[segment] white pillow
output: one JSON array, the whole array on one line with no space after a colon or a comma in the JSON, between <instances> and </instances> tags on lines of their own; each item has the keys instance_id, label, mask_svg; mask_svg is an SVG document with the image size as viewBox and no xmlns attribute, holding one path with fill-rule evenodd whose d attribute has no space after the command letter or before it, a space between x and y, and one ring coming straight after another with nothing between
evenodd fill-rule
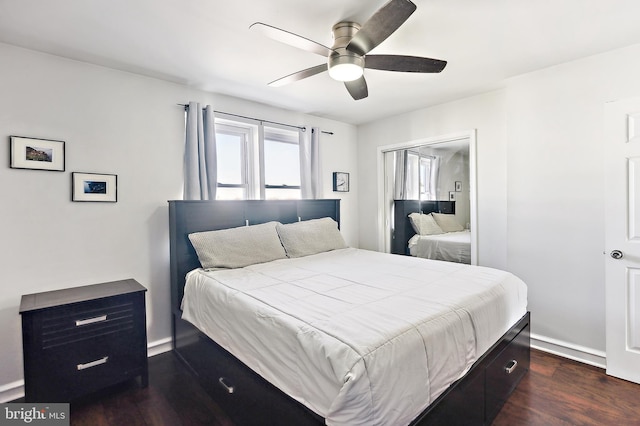
<instances>
[{"instance_id":1,"label":"white pillow","mask_svg":"<svg viewBox=\"0 0 640 426\"><path fill-rule=\"evenodd\" d=\"M444 232L450 232L463 231L464 229L462 225L458 223L456 219L454 214L450 214L432 213L433 217L440 227Z\"/></svg>"},{"instance_id":2,"label":"white pillow","mask_svg":"<svg viewBox=\"0 0 640 426\"><path fill-rule=\"evenodd\" d=\"M444 233L444 232L435 220L431 214L427 214L417 213L413 213L409 214L409 219L412 226L417 234L422 235L431 235L440 234Z\"/></svg>"},{"instance_id":3,"label":"white pillow","mask_svg":"<svg viewBox=\"0 0 640 426\"><path fill-rule=\"evenodd\" d=\"M292 258L305 256L337 249L347 248L347 246L338 228L337 222L327 216L326 218L308 220L289 224L278 224L276 228L288 257Z\"/></svg>"},{"instance_id":4,"label":"white pillow","mask_svg":"<svg viewBox=\"0 0 640 426\"><path fill-rule=\"evenodd\" d=\"M202 267L206 269L217 268L238 268L258 263L262 263L287 257L275 227L279 223L274 221L262 224L212 231L201 232L189 234L189 238L196 251Z\"/></svg>"}]
</instances>

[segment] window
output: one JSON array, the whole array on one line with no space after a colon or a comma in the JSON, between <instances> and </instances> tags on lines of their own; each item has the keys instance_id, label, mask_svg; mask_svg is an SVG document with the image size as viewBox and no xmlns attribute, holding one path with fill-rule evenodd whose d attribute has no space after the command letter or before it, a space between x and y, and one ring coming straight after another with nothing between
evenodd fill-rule
<instances>
[{"instance_id":1,"label":"window","mask_svg":"<svg viewBox=\"0 0 640 426\"><path fill-rule=\"evenodd\" d=\"M406 171L407 175L407 189L408 199L436 200L433 173L433 163L434 157L422 155L408 150L407 167Z\"/></svg>"},{"instance_id":2,"label":"window","mask_svg":"<svg viewBox=\"0 0 640 426\"><path fill-rule=\"evenodd\" d=\"M217 170L218 186L217 199L301 199L300 179L299 132L285 127L267 126L253 120L241 121L216 117Z\"/></svg>"},{"instance_id":3,"label":"window","mask_svg":"<svg viewBox=\"0 0 640 426\"><path fill-rule=\"evenodd\" d=\"M300 179L299 136L297 131L285 130L273 128L265 128L264 147L264 199L301 199Z\"/></svg>"},{"instance_id":4,"label":"window","mask_svg":"<svg viewBox=\"0 0 640 426\"><path fill-rule=\"evenodd\" d=\"M217 199L247 199L249 188L248 170L246 160L251 133L250 129L224 124L216 124L217 171L218 188L217 193Z\"/></svg>"},{"instance_id":5,"label":"window","mask_svg":"<svg viewBox=\"0 0 640 426\"><path fill-rule=\"evenodd\" d=\"M435 200L436 198L435 193L432 192L434 187L432 177L432 169L433 157L426 157L422 156L424 157L420 157L420 199L429 200Z\"/></svg>"}]
</instances>

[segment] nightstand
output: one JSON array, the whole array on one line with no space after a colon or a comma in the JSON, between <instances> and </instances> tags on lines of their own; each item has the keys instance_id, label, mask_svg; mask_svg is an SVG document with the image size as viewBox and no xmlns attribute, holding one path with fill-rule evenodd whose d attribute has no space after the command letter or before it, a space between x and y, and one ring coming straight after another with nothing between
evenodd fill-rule
<instances>
[{"instance_id":1,"label":"nightstand","mask_svg":"<svg viewBox=\"0 0 640 426\"><path fill-rule=\"evenodd\" d=\"M143 387L148 386L145 298L146 288L133 279L118 281L39 293L22 296L20 311L22 318L25 388L25 402L68 402L79 397L123 381L139 376Z\"/></svg>"}]
</instances>

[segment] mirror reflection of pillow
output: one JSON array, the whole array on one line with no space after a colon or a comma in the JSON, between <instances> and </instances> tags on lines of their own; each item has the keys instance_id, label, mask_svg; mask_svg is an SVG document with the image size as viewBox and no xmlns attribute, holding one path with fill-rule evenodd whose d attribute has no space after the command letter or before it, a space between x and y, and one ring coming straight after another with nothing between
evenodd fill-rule
<instances>
[{"instance_id":1,"label":"mirror reflection of pillow","mask_svg":"<svg viewBox=\"0 0 640 426\"><path fill-rule=\"evenodd\" d=\"M306 256L319 253L348 247L345 242L338 228L338 223L331 218L327 217L325 218L308 220L287 224L283 224L279 223L276 228L281 241L284 247L288 257L292 258Z\"/></svg>"},{"instance_id":2,"label":"mirror reflection of pillow","mask_svg":"<svg viewBox=\"0 0 640 426\"><path fill-rule=\"evenodd\" d=\"M463 231L464 227L456 221L455 215L451 214L432 213L433 217L440 227L445 232L454 232Z\"/></svg>"},{"instance_id":3,"label":"mirror reflection of pillow","mask_svg":"<svg viewBox=\"0 0 640 426\"><path fill-rule=\"evenodd\" d=\"M445 232L437 223L434 218L431 214L424 214L415 212L410 214L409 215L409 219L412 226L415 232L420 235L432 235L441 234Z\"/></svg>"}]
</instances>

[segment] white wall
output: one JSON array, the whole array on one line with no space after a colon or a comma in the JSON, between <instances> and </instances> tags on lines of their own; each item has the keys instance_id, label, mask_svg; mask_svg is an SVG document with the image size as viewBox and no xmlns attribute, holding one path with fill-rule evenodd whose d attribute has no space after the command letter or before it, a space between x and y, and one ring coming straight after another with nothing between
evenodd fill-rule
<instances>
[{"instance_id":1,"label":"white wall","mask_svg":"<svg viewBox=\"0 0 640 426\"><path fill-rule=\"evenodd\" d=\"M605 336L604 271L604 223L603 114L605 102L640 95L640 44L506 80L504 89L365 125L359 127L360 181L360 211L377 211L376 199L367 197L375 188L375 170L366 168L374 159L377 146L477 128L478 162L479 264L508 270L523 278L529 286L529 308L532 313L532 329L536 342L540 347L600 365L604 363ZM360 243L363 248L376 248L377 238L372 217L361 217Z\"/></svg>"},{"instance_id":2,"label":"white wall","mask_svg":"<svg viewBox=\"0 0 640 426\"><path fill-rule=\"evenodd\" d=\"M508 98L508 198L509 202L508 235L509 268L529 283L533 330L537 334L591 349L602 356L605 349L604 199L604 103L613 100L640 95L640 44L518 77L509 82Z\"/></svg>"},{"instance_id":3,"label":"white wall","mask_svg":"<svg viewBox=\"0 0 640 426\"><path fill-rule=\"evenodd\" d=\"M357 129L352 125L278 109L234 98L193 90L185 86L77 62L0 44L0 137L7 142L0 151L0 190L2 206L0 210L0 254L2 293L0 297L0 339L3 343L0 353L0 401L12 400L22 392L22 356L19 306L21 295L132 277L148 288L147 301L148 340L154 350L165 348L170 334L167 200L181 198L184 118L182 109L176 104L196 101L212 104L217 110L299 125L316 126L335 134L320 137L325 198L335 198L337 194L332 192L331 172L338 170L357 175ZM66 173L9 169L9 135L66 140ZM118 174L118 203L75 203L70 201L71 175L75 171ZM342 229L348 244L355 246L358 241L358 183L353 181L350 193L342 193Z\"/></svg>"}]
</instances>

